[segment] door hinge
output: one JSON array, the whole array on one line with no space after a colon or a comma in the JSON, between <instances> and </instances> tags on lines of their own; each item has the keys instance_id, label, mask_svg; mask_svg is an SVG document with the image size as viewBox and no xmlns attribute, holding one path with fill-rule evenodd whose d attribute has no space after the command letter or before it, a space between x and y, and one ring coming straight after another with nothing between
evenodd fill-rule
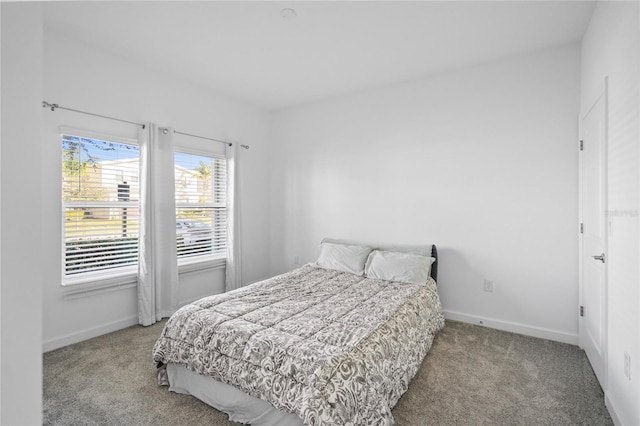
<instances>
[{"instance_id":1,"label":"door hinge","mask_svg":"<svg viewBox=\"0 0 640 426\"><path fill-rule=\"evenodd\" d=\"M584 145L583 140L581 140L579 141L580 145L580 151L583 151L584 149Z\"/></svg>"},{"instance_id":2,"label":"door hinge","mask_svg":"<svg viewBox=\"0 0 640 426\"><path fill-rule=\"evenodd\" d=\"M584 224L582 223L580 223L580 233L583 234L584 232Z\"/></svg>"},{"instance_id":3,"label":"door hinge","mask_svg":"<svg viewBox=\"0 0 640 426\"><path fill-rule=\"evenodd\" d=\"M584 315L584 306L580 306L580 316L583 317Z\"/></svg>"}]
</instances>

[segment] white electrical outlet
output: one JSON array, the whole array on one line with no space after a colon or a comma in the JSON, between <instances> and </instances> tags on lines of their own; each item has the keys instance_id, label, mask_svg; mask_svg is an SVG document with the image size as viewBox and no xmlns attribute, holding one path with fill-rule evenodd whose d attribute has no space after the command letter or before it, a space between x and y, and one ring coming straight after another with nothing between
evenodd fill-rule
<instances>
[{"instance_id":1,"label":"white electrical outlet","mask_svg":"<svg viewBox=\"0 0 640 426\"><path fill-rule=\"evenodd\" d=\"M487 292L493 292L493 281L491 280L485 279L484 282L484 291Z\"/></svg>"},{"instance_id":2,"label":"white electrical outlet","mask_svg":"<svg viewBox=\"0 0 640 426\"><path fill-rule=\"evenodd\" d=\"M631 364L630 366L631 361L630 356L626 351L624 354L624 372L625 378L626 376L628 380L631 380Z\"/></svg>"}]
</instances>

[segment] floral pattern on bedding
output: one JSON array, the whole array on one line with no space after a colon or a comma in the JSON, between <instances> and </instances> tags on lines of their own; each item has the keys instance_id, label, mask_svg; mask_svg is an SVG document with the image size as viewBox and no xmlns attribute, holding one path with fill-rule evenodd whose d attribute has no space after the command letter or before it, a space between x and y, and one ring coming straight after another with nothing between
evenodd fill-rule
<instances>
[{"instance_id":1,"label":"floral pattern on bedding","mask_svg":"<svg viewBox=\"0 0 640 426\"><path fill-rule=\"evenodd\" d=\"M180 309L169 319L153 350L153 359L159 365L160 374L167 363L178 363L196 372L236 387L248 394L266 400L280 410L296 414L308 425L390 425L394 423L391 410L405 391L431 346L434 336L445 325L435 282L431 279L424 285L404 284L372 279L308 265L285 274L226 293L204 298Z\"/></svg>"}]
</instances>

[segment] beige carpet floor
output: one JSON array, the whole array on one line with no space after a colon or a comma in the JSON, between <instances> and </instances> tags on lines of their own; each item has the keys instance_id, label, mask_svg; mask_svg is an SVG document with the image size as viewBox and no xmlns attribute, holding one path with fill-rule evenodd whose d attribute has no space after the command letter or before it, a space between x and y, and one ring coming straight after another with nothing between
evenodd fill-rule
<instances>
[{"instance_id":1,"label":"beige carpet floor","mask_svg":"<svg viewBox=\"0 0 640 426\"><path fill-rule=\"evenodd\" d=\"M437 337L420 370L393 411L397 426L456 425L613 425L604 403L604 396L583 351L571 345L523 336L459 322L447 321L447 325ZM151 358L151 349L163 326L162 322L150 327L136 326L44 354L44 424L50 425L236 425L223 414L192 397L168 392L167 388L157 386L154 367Z\"/></svg>"}]
</instances>

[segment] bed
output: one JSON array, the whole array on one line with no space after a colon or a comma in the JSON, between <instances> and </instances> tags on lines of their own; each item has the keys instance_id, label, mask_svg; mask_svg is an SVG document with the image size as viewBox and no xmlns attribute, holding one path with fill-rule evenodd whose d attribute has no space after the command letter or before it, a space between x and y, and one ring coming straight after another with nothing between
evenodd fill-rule
<instances>
[{"instance_id":1,"label":"bed","mask_svg":"<svg viewBox=\"0 0 640 426\"><path fill-rule=\"evenodd\" d=\"M228 414L231 420L256 426L341 425L390 425L395 422L391 411L418 370L437 333L445 324L436 285L438 259L435 245L386 247L341 240L324 239L321 244L321 253L317 261L281 275L225 293L204 298L183 307L170 317L153 349L153 359L158 370L158 382L175 392L189 394Z\"/></svg>"}]
</instances>

